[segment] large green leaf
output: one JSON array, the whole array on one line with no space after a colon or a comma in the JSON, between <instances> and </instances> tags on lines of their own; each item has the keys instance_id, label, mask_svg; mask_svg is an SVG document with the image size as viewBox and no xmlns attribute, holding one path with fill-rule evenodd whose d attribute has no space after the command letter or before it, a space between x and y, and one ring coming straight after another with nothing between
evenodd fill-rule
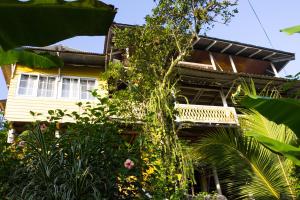
<instances>
[{"instance_id":1,"label":"large green leaf","mask_svg":"<svg viewBox=\"0 0 300 200\"><path fill-rule=\"evenodd\" d=\"M47 53L41 53L39 54L25 50L12 50L6 51L0 50L0 66L2 65L6 65L16 63L30 67L35 68L45 68L60 67L64 64L62 60L58 57Z\"/></svg>"},{"instance_id":2,"label":"large green leaf","mask_svg":"<svg viewBox=\"0 0 300 200\"><path fill-rule=\"evenodd\" d=\"M290 35L291 35L295 33L300 33L300 25L296 25L298 26L289 27L281 30L281 31L286 33Z\"/></svg>"},{"instance_id":3,"label":"large green leaf","mask_svg":"<svg viewBox=\"0 0 300 200\"><path fill-rule=\"evenodd\" d=\"M92 36L107 34L109 28L113 21L116 11L113 7L105 4L96 0L79 0L71 2L67 2L63 0L34 0L23 2L16 0L0 0L0 44L4 50L11 49L22 46L46 46L71 37L83 35Z\"/></svg>"},{"instance_id":4,"label":"large green leaf","mask_svg":"<svg viewBox=\"0 0 300 200\"><path fill-rule=\"evenodd\" d=\"M241 105L247 108L251 108L254 109L268 119L278 124L283 124L287 126L296 134L299 139L300 137L300 101L295 99L291 99L283 98L276 99L265 97L256 96L250 95L245 95L240 102Z\"/></svg>"},{"instance_id":5,"label":"large green leaf","mask_svg":"<svg viewBox=\"0 0 300 200\"><path fill-rule=\"evenodd\" d=\"M263 135L252 131L247 131L249 132L245 132L245 135L252 137L253 137L262 144L269 149L277 153L281 154L287 158L294 162L294 164L299 165L300 167L300 162L299 158L300 152L300 148L287 144Z\"/></svg>"}]
</instances>

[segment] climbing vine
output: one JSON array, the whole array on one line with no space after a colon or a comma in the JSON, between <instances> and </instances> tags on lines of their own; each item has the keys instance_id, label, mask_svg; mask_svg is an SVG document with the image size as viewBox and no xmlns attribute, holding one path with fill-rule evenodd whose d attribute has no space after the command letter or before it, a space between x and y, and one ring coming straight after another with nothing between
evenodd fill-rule
<instances>
[{"instance_id":1,"label":"climbing vine","mask_svg":"<svg viewBox=\"0 0 300 200\"><path fill-rule=\"evenodd\" d=\"M193 43L199 39L199 33L203 34L213 26L215 22L228 23L237 11L235 7L238 1L220 0L156 0L156 6L153 10L151 15L146 16L146 25L123 28L115 28L113 42L116 49L124 50L123 58L122 64L114 62L110 65L106 75L109 79L111 84L117 88L123 85L123 90L115 90L113 97L120 102L120 107L129 108L128 102L133 102L134 106L142 105L138 107L143 110L142 124L138 125L141 139L140 146L142 152L146 155L155 156L154 162L161 162L160 169L154 168L165 176L157 182L165 186L156 188L168 198L173 194L186 190L188 184L193 181L193 169L190 160L184 151L177 133L178 129L174 117L176 113L174 109L175 98L178 92L176 85L177 78L176 67L179 61L183 60L189 54L193 47Z\"/></svg>"}]
</instances>

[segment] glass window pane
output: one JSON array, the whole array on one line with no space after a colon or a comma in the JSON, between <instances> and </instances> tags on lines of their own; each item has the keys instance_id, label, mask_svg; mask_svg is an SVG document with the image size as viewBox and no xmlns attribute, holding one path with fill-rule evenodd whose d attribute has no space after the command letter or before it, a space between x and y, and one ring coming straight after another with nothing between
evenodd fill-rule
<instances>
[{"instance_id":1,"label":"glass window pane","mask_svg":"<svg viewBox=\"0 0 300 200\"><path fill-rule=\"evenodd\" d=\"M62 92L61 96L64 97L69 97L70 89L70 81L72 81L68 78L63 78L62 85Z\"/></svg>"},{"instance_id":2,"label":"glass window pane","mask_svg":"<svg viewBox=\"0 0 300 200\"><path fill-rule=\"evenodd\" d=\"M18 94L21 95L25 95L32 96L36 93L34 93L34 89L37 83L37 75L28 75L22 74L21 77L19 87Z\"/></svg>"},{"instance_id":3,"label":"glass window pane","mask_svg":"<svg viewBox=\"0 0 300 200\"><path fill-rule=\"evenodd\" d=\"M47 92L46 96L49 97L54 97L55 91L55 78L53 77L49 77L48 80L47 88Z\"/></svg>"},{"instance_id":4,"label":"glass window pane","mask_svg":"<svg viewBox=\"0 0 300 200\"><path fill-rule=\"evenodd\" d=\"M92 95L91 91L92 92L95 88L95 80L89 80L88 84L88 88L89 92L88 95L88 99L93 100L96 98Z\"/></svg>"},{"instance_id":5,"label":"glass window pane","mask_svg":"<svg viewBox=\"0 0 300 200\"><path fill-rule=\"evenodd\" d=\"M73 98L76 98L77 100L78 96L78 91L79 93L78 89L79 91L78 83L78 79L72 79L72 91L71 89L72 93L71 97Z\"/></svg>"}]
</instances>

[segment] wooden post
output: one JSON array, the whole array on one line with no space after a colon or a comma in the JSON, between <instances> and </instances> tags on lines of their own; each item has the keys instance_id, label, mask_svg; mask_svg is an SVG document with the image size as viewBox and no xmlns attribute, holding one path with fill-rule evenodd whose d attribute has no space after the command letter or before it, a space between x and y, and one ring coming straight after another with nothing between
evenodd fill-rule
<instances>
[{"instance_id":1,"label":"wooden post","mask_svg":"<svg viewBox=\"0 0 300 200\"><path fill-rule=\"evenodd\" d=\"M216 68L216 64L213 56L211 52L209 52L209 54L210 60L214 70L218 69Z\"/></svg>"},{"instance_id":2,"label":"wooden post","mask_svg":"<svg viewBox=\"0 0 300 200\"><path fill-rule=\"evenodd\" d=\"M229 55L230 62L234 73L238 73L237 72L236 66L231 55Z\"/></svg>"},{"instance_id":3,"label":"wooden post","mask_svg":"<svg viewBox=\"0 0 300 200\"><path fill-rule=\"evenodd\" d=\"M222 89L220 92L220 93L222 101L224 107L228 107L228 106L225 95L224 94Z\"/></svg>"},{"instance_id":4,"label":"wooden post","mask_svg":"<svg viewBox=\"0 0 300 200\"><path fill-rule=\"evenodd\" d=\"M15 139L15 131L13 123L14 122L10 122L9 125L9 127L7 139L7 143L11 144L14 143Z\"/></svg>"},{"instance_id":5,"label":"wooden post","mask_svg":"<svg viewBox=\"0 0 300 200\"><path fill-rule=\"evenodd\" d=\"M215 167L213 167L213 173L216 186L217 191L219 195L223 195L222 194L220 183L218 178L217 171Z\"/></svg>"},{"instance_id":6,"label":"wooden post","mask_svg":"<svg viewBox=\"0 0 300 200\"><path fill-rule=\"evenodd\" d=\"M60 138L60 130L59 132L60 128L60 123L56 123L55 136L55 138Z\"/></svg>"},{"instance_id":7,"label":"wooden post","mask_svg":"<svg viewBox=\"0 0 300 200\"><path fill-rule=\"evenodd\" d=\"M271 63L271 66L274 73L275 77L279 77L278 73L273 63Z\"/></svg>"}]
</instances>

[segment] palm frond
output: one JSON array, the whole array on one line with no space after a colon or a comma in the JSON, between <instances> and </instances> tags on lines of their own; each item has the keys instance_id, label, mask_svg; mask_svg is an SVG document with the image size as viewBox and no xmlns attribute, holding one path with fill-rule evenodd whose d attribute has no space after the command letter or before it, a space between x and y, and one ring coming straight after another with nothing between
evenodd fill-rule
<instances>
[{"instance_id":1,"label":"palm frond","mask_svg":"<svg viewBox=\"0 0 300 200\"><path fill-rule=\"evenodd\" d=\"M206 137L200 140L195 146L193 153L193 157L199 162L206 162L217 167L221 181L222 187L227 191L229 199L243 199L248 198L253 195L255 199L280 199L281 195L293 196L292 195L281 168L276 155L265 148L253 139L242 135L236 130L220 129L211 133Z\"/></svg>"}]
</instances>

